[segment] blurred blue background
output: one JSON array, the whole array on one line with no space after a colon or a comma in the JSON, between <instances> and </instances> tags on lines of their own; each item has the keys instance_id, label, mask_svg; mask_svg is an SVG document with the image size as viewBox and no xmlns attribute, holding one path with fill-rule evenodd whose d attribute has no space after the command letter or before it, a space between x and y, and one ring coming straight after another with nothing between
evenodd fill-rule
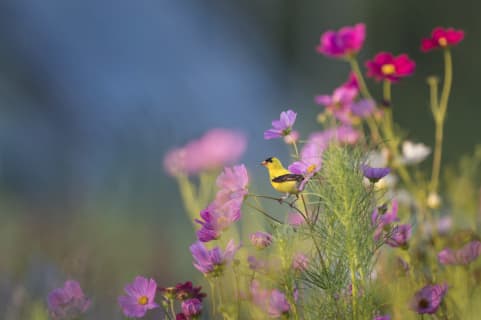
<instances>
[{"instance_id":1,"label":"blurred blue background","mask_svg":"<svg viewBox=\"0 0 481 320\"><path fill-rule=\"evenodd\" d=\"M395 118L404 127L409 138L432 145L433 127L428 107L428 92L425 78L432 74L442 76L442 62L440 53L422 54L419 49L420 40L436 26L452 26L466 30L466 40L454 50L455 77L445 139L445 159L451 163L479 142L480 133L473 133L481 117L477 94L481 64L481 25L479 18L481 3L466 1L387 1L373 0L311 1L267 0L226 1L102 0L65 1L2 0L0 4L0 238L0 318L21 320L28 313L27 302L42 299L48 291L70 276L83 280L86 290L96 294L95 310L91 318L119 318L114 299L137 273L156 276L165 285L185 280L194 273L187 246L195 239L190 223L183 211L174 180L164 174L161 161L168 148L182 145L213 127L235 128L245 132L250 141L243 161L255 175L265 174L257 165L260 159L276 154L287 157L283 144L262 140L262 134L281 111L291 108L297 111L299 128L304 135L316 128L315 116L321 109L312 102L315 94L330 92L347 78L348 65L319 56L314 49L323 31L361 22L367 23L367 41L359 59L365 61L379 51L406 52L417 62L416 76L402 81L393 88Z\"/></svg>"}]
</instances>

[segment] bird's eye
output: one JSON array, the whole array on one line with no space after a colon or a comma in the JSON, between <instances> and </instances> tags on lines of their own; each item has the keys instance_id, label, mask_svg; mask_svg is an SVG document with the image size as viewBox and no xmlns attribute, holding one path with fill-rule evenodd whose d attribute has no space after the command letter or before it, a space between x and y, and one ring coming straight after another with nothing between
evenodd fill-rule
<instances>
[{"instance_id":1,"label":"bird's eye","mask_svg":"<svg viewBox=\"0 0 481 320\"><path fill-rule=\"evenodd\" d=\"M265 163L266 162L272 163L273 161L272 162L272 157L268 157L270 158L265 159Z\"/></svg>"}]
</instances>

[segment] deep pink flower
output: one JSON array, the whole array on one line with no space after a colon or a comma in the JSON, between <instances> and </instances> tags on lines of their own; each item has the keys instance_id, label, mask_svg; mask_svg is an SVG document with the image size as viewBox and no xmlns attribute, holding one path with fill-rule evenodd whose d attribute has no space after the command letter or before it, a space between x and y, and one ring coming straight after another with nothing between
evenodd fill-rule
<instances>
[{"instance_id":1,"label":"deep pink flower","mask_svg":"<svg viewBox=\"0 0 481 320\"><path fill-rule=\"evenodd\" d=\"M291 110L287 110L280 113L280 119L272 121L272 128L264 132L264 139L268 140L278 138L284 137L290 134L292 130L292 126L294 125L296 119L297 113Z\"/></svg>"},{"instance_id":2,"label":"deep pink flower","mask_svg":"<svg viewBox=\"0 0 481 320\"><path fill-rule=\"evenodd\" d=\"M149 279L139 276L137 276L132 283L127 285L124 290L127 294L118 298L119 303L125 316L135 318L142 318L146 313L149 310L159 307L159 306L154 300L157 289L157 285L154 279Z\"/></svg>"},{"instance_id":3,"label":"deep pink flower","mask_svg":"<svg viewBox=\"0 0 481 320\"><path fill-rule=\"evenodd\" d=\"M372 319L375 320L391 320L391 317L389 315L385 315L383 316L376 316Z\"/></svg>"},{"instance_id":4,"label":"deep pink flower","mask_svg":"<svg viewBox=\"0 0 481 320\"><path fill-rule=\"evenodd\" d=\"M263 249L270 246L272 242L273 239L271 234L264 232L256 232L250 235L250 240L253 245L257 248L259 249Z\"/></svg>"},{"instance_id":5,"label":"deep pink flower","mask_svg":"<svg viewBox=\"0 0 481 320\"><path fill-rule=\"evenodd\" d=\"M178 299L176 300L182 301L195 298L201 301L207 296L205 293L201 292L202 288L201 286L196 286L198 287L193 286L192 281L188 281L183 283L178 283L175 287L171 287L159 288L158 289L165 298L169 300Z\"/></svg>"},{"instance_id":6,"label":"deep pink flower","mask_svg":"<svg viewBox=\"0 0 481 320\"><path fill-rule=\"evenodd\" d=\"M186 174L188 175L197 174L203 171L214 170L233 163L237 161L244 152L246 147L246 137L242 134L238 132L226 129L217 128L209 130L201 138L191 141L183 147L174 149L168 152L164 159L164 167L167 173L172 176L176 176L180 174Z\"/></svg>"},{"instance_id":7,"label":"deep pink flower","mask_svg":"<svg viewBox=\"0 0 481 320\"><path fill-rule=\"evenodd\" d=\"M437 310L441 304L442 300L446 293L448 288L446 284L441 285L428 285L423 288L416 293L411 303L411 308L419 314L434 314Z\"/></svg>"},{"instance_id":8,"label":"deep pink flower","mask_svg":"<svg viewBox=\"0 0 481 320\"><path fill-rule=\"evenodd\" d=\"M459 29L458 31L453 28L447 28L437 27L433 29L430 38L423 38L421 42L421 51L428 52L434 49L443 48L456 45L462 41L464 37L464 31Z\"/></svg>"},{"instance_id":9,"label":"deep pink flower","mask_svg":"<svg viewBox=\"0 0 481 320\"><path fill-rule=\"evenodd\" d=\"M236 252L239 248L239 246L235 246L233 240L230 240L226 246L226 248L223 253L219 247L215 247L211 250L207 249L203 243L197 242L190 246L190 250L194 259L194 266L201 272L205 275L211 275L215 277L221 275L223 271L223 266L231 262Z\"/></svg>"},{"instance_id":10,"label":"deep pink flower","mask_svg":"<svg viewBox=\"0 0 481 320\"><path fill-rule=\"evenodd\" d=\"M467 244L458 250L454 250L447 248L438 253L438 259L441 264L446 265L466 265L472 262L477 259L481 252L481 241L476 240Z\"/></svg>"},{"instance_id":11,"label":"deep pink flower","mask_svg":"<svg viewBox=\"0 0 481 320\"><path fill-rule=\"evenodd\" d=\"M411 225L407 224L402 224L404 225L398 225L393 228L390 235L386 241L387 244L392 247L399 247L406 248L409 240L411 236L411 229L412 229Z\"/></svg>"},{"instance_id":12,"label":"deep pink flower","mask_svg":"<svg viewBox=\"0 0 481 320\"><path fill-rule=\"evenodd\" d=\"M91 304L91 301L84 294L78 282L74 280L67 280L62 288L57 288L50 292L47 299L49 312L53 320L60 319L69 319L78 317L87 311Z\"/></svg>"},{"instance_id":13,"label":"deep pink flower","mask_svg":"<svg viewBox=\"0 0 481 320\"><path fill-rule=\"evenodd\" d=\"M409 58L407 54L402 54L395 57L391 53L385 52L381 52L376 55L373 60L366 61L366 65L368 69L368 76L376 79L377 80L387 80L393 83L396 82L402 78L413 74L416 66L414 61Z\"/></svg>"},{"instance_id":14,"label":"deep pink flower","mask_svg":"<svg viewBox=\"0 0 481 320\"><path fill-rule=\"evenodd\" d=\"M188 318L186 319L191 319L197 317L201 314L202 310L202 302L199 300L195 298L191 299L189 299L182 302L181 305L182 313Z\"/></svg>"},{"instance_id":15,"label":"deep pink flower","mask_svg":"<svg viewBox=\"0 0 481 320\"><path fill-rule=\"evenodd\" d=\"M322 34L320 40L320 44L316 47L316 51L329 57L342 58L355 54L361 50L365 39L365 24L359 23L351 27L349 26L344 27L337 31L329 30Z\"/></svg>"}]
</instances>

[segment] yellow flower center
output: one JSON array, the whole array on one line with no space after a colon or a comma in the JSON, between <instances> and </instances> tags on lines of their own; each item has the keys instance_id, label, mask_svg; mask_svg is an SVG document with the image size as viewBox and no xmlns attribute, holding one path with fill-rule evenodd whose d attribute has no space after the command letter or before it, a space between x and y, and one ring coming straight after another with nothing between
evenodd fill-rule
<instances>
[{"instance_id":1,"label":"yellow flower center","mask_svg":"<svg viewBox=\"0 0 481 320\"><path fill-rule=\"evenodd\" d=\"M395 71L395 66L392 64L384 64L383 66L382 64L381 70L384 75L390 75L394 74L396 70Z\"/></svg>"},{"instance_id":2,"label":"yellow flower center","mask_svg":"<svg viewBox=\"0 0 481 320\"><path fill-rule=\"evenodd\" d=\"M138 298L138 303L141 305L146 305L148 302L148 298L146 296L142 296Z\"/></svg>"},{"instance_id":3,"label":"yellow flower center","mask_svg":"<svg viewBox=\"0 0 481 320\"><path fill-rule=\"evenodd\" d=\"M316 166L313 164L312 164L306 169L307 173L311 173L315 171L314 170L316 169Z\"/></svg>"},{"instance_id":4,"label":"yellow flower center","mask_svg":"<svg viewBox=\"0 0 481 320\"><path fill-rule=\"evenodd\" d=\"M438 39L438 42L441 47L446 47L448 43L447 44L447 39L444 37L442 37Z\"/></svg>"}]
</instances>

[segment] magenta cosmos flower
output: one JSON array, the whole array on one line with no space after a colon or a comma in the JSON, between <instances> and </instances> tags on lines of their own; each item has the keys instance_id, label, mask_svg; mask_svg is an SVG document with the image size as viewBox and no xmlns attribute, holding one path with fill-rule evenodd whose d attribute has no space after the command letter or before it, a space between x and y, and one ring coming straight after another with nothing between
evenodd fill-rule
<instances>
[{"instance_id":1,"label":"magenta cosmos flower","mask_svg":"<svg viewBox=\"0 0 481 320\"><path fill-rule=\"evenodd\" d=\"M346 26L337 31L329 30L322 34L320 40L320 44L316 47L316 51L327 56L337 58L343 58L355 54L360 51L364 43L366 30L365 29L365 24L359 23L353 26Z\"/></svg>"},{"instance_id":2,"label":"magenta cosmos flower","mask_svg":"<svg viewBox=\"0 0 481 320\"><path fill-rule=\"evenodd\" d=\"M154 301L157 289L157 285L154 279L148 279L144 277L137 276L132 283L126 285L124 289L126 295L118 297L118 300L123 312L126 317L141 318L145 315L147 311L159 307L159 305Z\"/></svg>"},{"instance_id":3,"label":"magenta cosmos flower","mask_svg":"<svg viewBox=\"0 0 481 320\"><path fill-rule=\"evenodd\" d=\"M197 242L190 246L190 250L194 259L194 267L196 268L206 276L211 276L216 277L222 274L224 265L225 265L231 262L236 252L239 248L239 246L235 246L233 240L230 240L228 243L224 252L223 253L219 247L215 247L211 250L207 249L203 243Z\"/></svg>"},{"instance_id":4,"label":"magenta cosmos flower","mask_svg":"<svg viewBox=\"0 0 481 320\"><path fill-rule=\"evenodd\" d=\"M434 314L439 307L446 293L448 288L446 284L441 285L428 285L423 288L416 293L411 303L411 308L419 314Z\"/></svg>"},{"instance_id":5,"label":"magenta cosmos flower","mask_svg":"<svg viewBox=\"0 0 481 320\"><path fill-rule=\"evenodd\" d=\"M57 288L50 292L47 299L49 312L53 320L62 319L70 319L78 317L87 311L91 304L91 301L84 294L78 282L73 280L67 280L62 288Z\"/></svg>"},{"instance_id":6,"label":"magenta cosmos flower","mask_svg":"<svg viewBox=\"0 0 481 320\"><path fill-rule=\"evenodd\" d=\"M383 316L376 316L372 319L375 320L391 320L391 317L389 315L385 315Z\"/></svg>"},{"instance_id":7,"label":"magenta cosmos flower","mask_svg":"<svg viewBox=\"0 0 481 320\"><path fill-rule=\"evenodd\" d=\"M464 30L456 30L452 28L448 28L436 27L432 32L430 38L426 38L422 39L421 44L421 51L426 52L436 49L440 48L444 48L456 45L462 41L464 37Z\"/></svg>"},{"instance_id":8,"label":"magenta cosmos flower","mask_svg":"<svg viewBox=\"0 0 481 320\"><path fill-rule=\"evenodd\" d=\"M217 128L208 131L199 139L193 140L183 147L173 149L167 153L164 159L164 167L167 173L172 176L177 176L182 174L193 175L197 174L203 171L214 170L235 162L239 159L244 152L246 147L246 137L242 134L238 132L226 129Z\"/></svg>"},{"instance_id":9,"label":"magenta cosmos flower","mask_svg":"<svg viewBox=\"0 0 481 320\"><path fill-rule=\"evenodd\" d=\"M393 54L386 52L381 52L376 55L373 59L366 62L366 65L368 69L368 76L376 79L377 80L387 80L393 83L398 81L402 78L413 74L415 69L415 62L409 58L407 54L402 54L397 56L393 56Z\"/></svg>"},{"instance_id":10,"label":"magenta cosmos flower","mask_svg":"<svg viewBox=\"0 0 481 320\"><path fill-rule=\"evenodd\" d=\"M288 136L292 131L292 128L294 124L296 119L297 113L291 110L287 110L280 113L280 119L272 121L272 128L264 132L264 139L268 140L271 139L279 138Z\"/></svg>"},{"instance_id":11,"label":"magenta cosmos flower","mask_svg":"<svg viewBox=\"0 0 481 320\"><path fill-rule=\"evenodd\" d=\"M439 262L444 265L466 265L472 262L477 259L481 252L481 242L476 240L467 244L458 250L454 250L447 248L438 253L438 258Z\"/></svg>"}]
</instances>

